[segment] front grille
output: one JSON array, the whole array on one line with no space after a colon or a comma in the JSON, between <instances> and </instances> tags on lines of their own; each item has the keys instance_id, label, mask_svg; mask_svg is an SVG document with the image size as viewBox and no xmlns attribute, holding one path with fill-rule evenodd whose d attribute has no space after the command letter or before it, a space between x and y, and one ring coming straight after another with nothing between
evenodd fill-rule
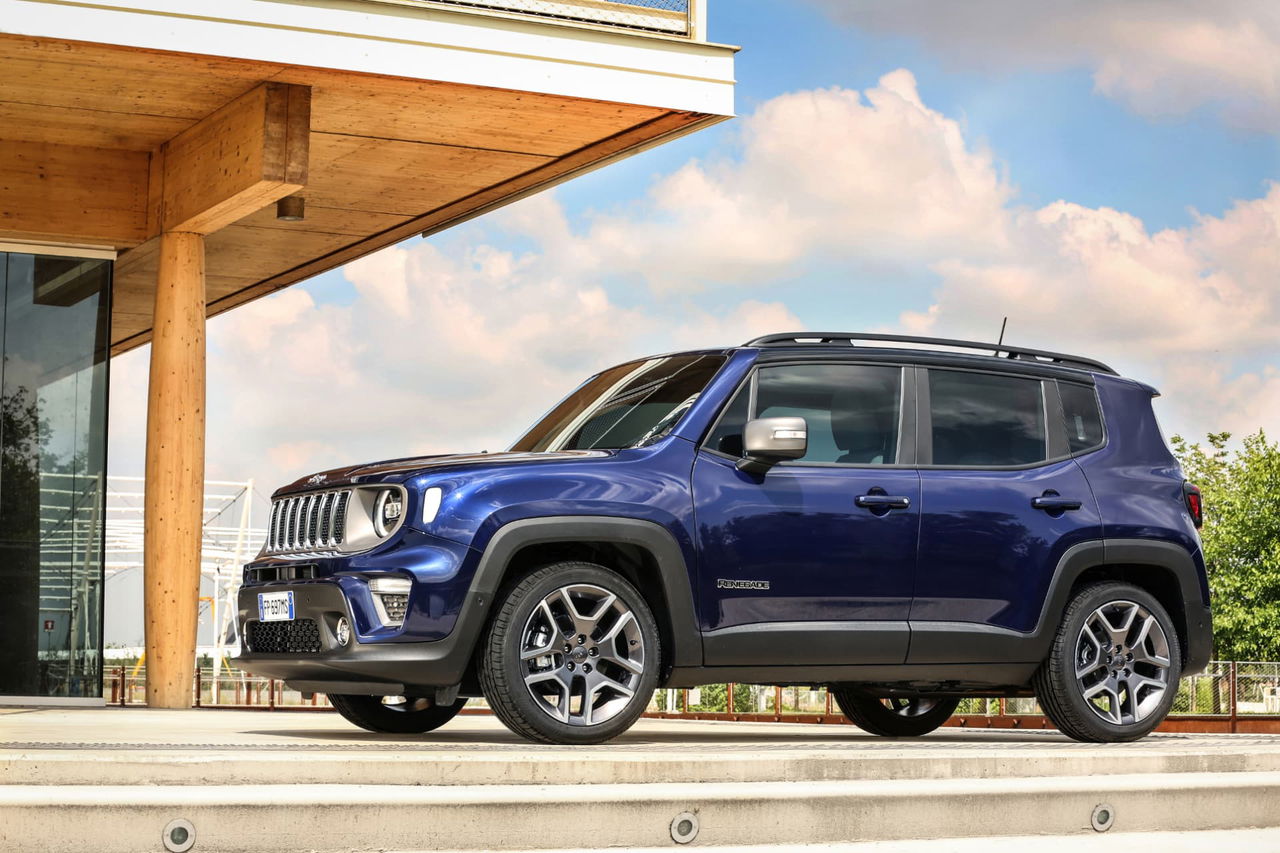
<instances>
[{"instance_id":1,"label":"front grille","mask_svg":"<svg viewBox=\"0 0 1280 853\"><path fill-rule=\"evenodd\" d=\"M317 570L315 565L307 564L284 564L246 568L245 578L246 582L258 582L289 581L313 579L317 577Z\"/></svg>"},{"instance_id":2,"label":"front grille","mask_svg":"<svg viewBox=\"0 0 1280 853\"><path fill-rule=\"evenodd\" d=\"M250 651L258 653L291 653L298 654L319 653L322 649L319 629L315 620L307 619L299 619L294 621L271 622L249 621L246 627L246 641Z\"/></svg>"},{"instance_id":3,"label":"front grille","mask_svg":"<svg viewBox=\"0 0 1280 853\"><path fill-rule=\"evenodd\" d=\"M353 490L346 489L333 491L311 493L277 499L272 504L265 553L300 552L329 550L341 545L344 540L346 512Z\"/></svg>"}]
</instances>

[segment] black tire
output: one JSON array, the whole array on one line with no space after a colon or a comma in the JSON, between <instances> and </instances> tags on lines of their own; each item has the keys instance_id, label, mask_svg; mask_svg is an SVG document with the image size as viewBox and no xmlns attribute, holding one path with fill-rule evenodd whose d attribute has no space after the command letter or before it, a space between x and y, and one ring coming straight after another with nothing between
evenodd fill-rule
<instances>
[{"instance_id":1,"label":"black tire","mask_svg":"<svg viewBox=\"0 0 1280 853\"><path fill-rule=\"evenodd\" d=\"M1102 582L1085 586L1075 593L1066 608L1048 656L1032 680L1043 712L1061 732L1076 740L1088 742L1122 742L1136 740L1150 733L1167 715L1176 696L1181 669L1181 647L1175 625L1162 605L1145 590L1119 582ZM1119 642L1119 652L1114 644L1101 645L1102 626L1121 627L1129 611L1135 619ZM1094 669L1081 679L1076 673L1094 663ZM1103 691L1091 701L1084 694L1095 689ZM1144 628L1149 618L1161 629ZM1086 623L1093 642L1085 636ZM1162 658L1167 666L1152 661ZM1151 682L1163 682L1163 689ZM1089 660L1096 653L1101 659Z\"/></svg>"},{"instance_id":2,"label":"black tire","mask_svg":"<svg viewBox=\"0 0 1280 853\"><path fill-rule=\"evenodd\" d=\"M886 699L870 695L853 688L832 686L830 690L843 714L857 726L870 734L887 737L918 737L933 731L951 717L959 703L959 697L906 697Z\"/></svg>"},{"instance_id":3,"label":"black tire","mask_svg":"<svg viewBox=\"0 0 1280 853\"><path fill-rule=\"evenodd\" d=\"M661 654L658 626L644 597L620 575L590 562L563 562L541 568L521 580L507 592L485 634L479 652L479 673L482 690L496 716L513 732L533 742L564 744L593 744L607 741L628 730L645 710L657 685ZM592 607L599 621L582 620L578 607ZM538 681L526 681L528 675L543 676ZM535 657L522 659L522 651ZM624 668L618 660L639 671Z\"/></svg>"},{"instance_id":4,"label":"black tire","mask_svg":"<svg viewBox=\"0 0 1280 853\"><path fill-rule=\"evenodd\" d=\"M438 706L431 705L429 700L413 697L404 697L404 702L384 703L384 697L349 694L328 694L329 701L344 718L358 726L372 732L402 734L415 734L434 730L446 724L458 714L468 700L460 698L450 705Z\"/></svg>"}]
</instances>

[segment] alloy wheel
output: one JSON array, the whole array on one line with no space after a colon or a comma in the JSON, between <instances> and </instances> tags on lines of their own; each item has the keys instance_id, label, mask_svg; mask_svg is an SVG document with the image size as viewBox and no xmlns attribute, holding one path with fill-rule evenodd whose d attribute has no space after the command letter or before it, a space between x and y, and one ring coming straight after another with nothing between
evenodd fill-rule
<instances>
[{"instance_id":1,"label":"alloy wheel","mask_svg":"<svg viewBox=\"0 0 1280 853\"><path fill-rule=\"evenodd\" d=\"M574 584L558 588L543 598L530 614L521 633L520 658L524 684L540 710L557 721L576 726L595 726L610 720L625 709L633 698L645 667L645 640L635 615L618 596L596 585Z\"/></svg>"},{"instance_id":2,"label":"alloy wheel","mask_svg":"<svg viewBox=\"0 0 1280 853\"><path fill-rule=\"evenodd\" d=\"M1171 659L1169 641L1158 619L1146 608L1132 601L1116 600L1098 607L1085 620L1077 639L1075 655L1075 677L1077 686L1087 705L1101 720L1116 725L1130 725L1142 722L1160 707L1169 687Z\"/></svg>"}]
</instances>

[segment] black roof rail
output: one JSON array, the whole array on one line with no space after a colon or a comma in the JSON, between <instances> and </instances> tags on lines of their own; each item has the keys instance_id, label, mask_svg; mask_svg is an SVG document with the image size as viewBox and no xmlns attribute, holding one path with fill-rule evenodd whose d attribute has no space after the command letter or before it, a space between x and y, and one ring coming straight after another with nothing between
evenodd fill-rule
<instances>
[{"instance_id":1,"label":"black roof rail","mask_svg":"<svg viewBox=\"0 0 1280 853\"><path fill-rule=\"evenodd\" d=\"M744 346L753 347L766 347L796 345L827 344L857 346L857 342L882 342L915 344L987 351L994 357L1045 362L1071 367L1118 375L1116 371L1102 362L1084 357L1011 345L929 337L870 333L818 332L788 332L763 336L747 342Z\"/></svg>"}]
</instances>

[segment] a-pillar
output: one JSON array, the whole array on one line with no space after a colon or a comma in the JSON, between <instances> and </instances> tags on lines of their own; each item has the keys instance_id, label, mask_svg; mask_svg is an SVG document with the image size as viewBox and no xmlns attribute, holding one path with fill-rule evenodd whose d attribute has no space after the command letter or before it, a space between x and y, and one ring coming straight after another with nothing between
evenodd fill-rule
<instances>
[{"instance_id":1,"label":"a-pillar","mask_svg":"<svg viewBox=\"0 0 1280 853\"><path fill-rule=\"evenodd\" d=\"M205 424L205 351L206 293L203 234L172 232L161 235L151 354L147 425L144 541L147 703L150 707L188 708L192 701L202 537Z\"/></svg>"}]
</instances>

